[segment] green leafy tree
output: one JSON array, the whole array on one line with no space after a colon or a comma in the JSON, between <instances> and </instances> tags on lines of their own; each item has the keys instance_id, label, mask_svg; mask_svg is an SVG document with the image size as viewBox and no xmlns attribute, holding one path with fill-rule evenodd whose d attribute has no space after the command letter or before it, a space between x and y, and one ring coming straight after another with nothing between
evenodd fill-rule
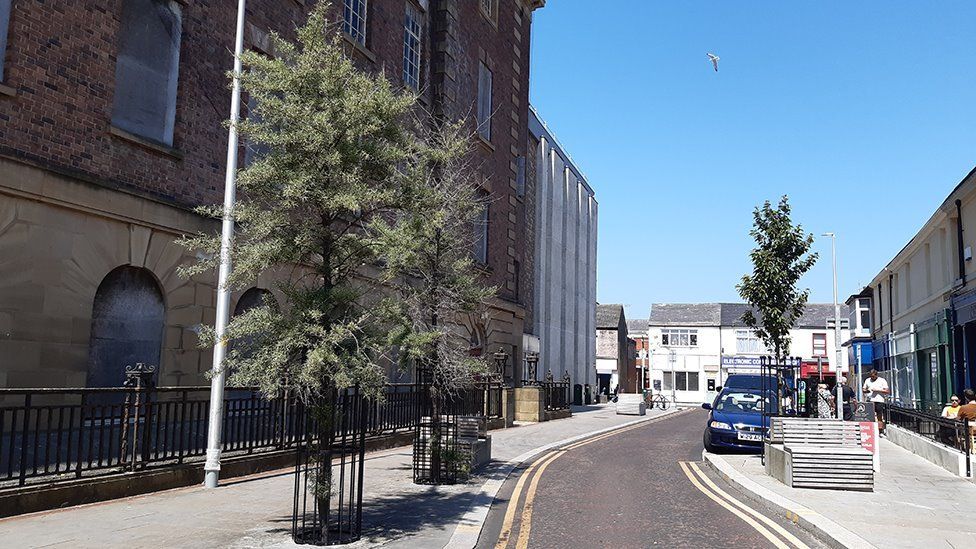
<instances>
[{"instance_id":1,"label":"green leafy tree","mask_svg":"<svg viewBox=\"0 0 976 549\"><path fill-rule=\"evenodd\" d=\"M754 211L754 226L750 233L757 245L750 255L753 265L753 274L743 276L737 287L739 294L753 308L742 315L743 322L755 331L767 348L773 350L777 362L781 361L789 352L791 342L790 331L803 313L809 297L809 289L799 290L797 285L801 277L812 268L818 259L818 254L809 252L813 242L813 235L804 232L802 226L793 224L788 197L784 195L775 208L768 200Z\"/></svg>"},{"instance_id":2,"label":"green leafy tree","mask_svg":"<svg viewBox=\"0 0 976 549\"><path fill-rule=\"evenodd\" d=\"M237 226L232 252L234 270L229 283L234 288L247 287L263 273L272 273L284 301L280 307L262 306L231 319L226 338L234 342L222 367L230 369L232 383L259 386L271 396L289 388L308 403L352 384L375 394L386 380L381 364L387 333L378 329L382 315L366 301L376 287L365 275L378 259L379 228L412 196L411 167L417 148L411 126L416 97L394 89L382 75L371 75L356 69L343 52L340 35L328 21L326 3L317 5L293 44L272 33L274 58L251 52L243 54L242 86L255 109L237 125L247 144L262 153L238 174L239 199L233 213ZM220 235L200 235L183 239L186 248L208 252L200 262L183 268L186 277L214 270L219 259ZM203 344L216 344L212 330L203 334ZM207 212L219 218L222 209L213 207Z\"/></svg>"},{"instance_id":3,"label":"green leafy tree","mask_svg":"<svg viewBox=\"0 0 976 549\"><path fill-rule=\"evenodd\" d=\"M441 445L440 419L448 398L477 379L487 379L490 374L485 358L469 356L468 339L458 321L461 316L480 313L496 289L486 286L474 263L472 252L478 230L477 223L488 201L481 191L477 174L468 164L471 140L464 130L463 122L449 124L435 121L417 127L434 129L423 131L410 178L415 183L409 203L393 226L379 228L385 239L383 259L386 266L385 285L395 290L388 309L396 318L390 343L399 349L403 367L416 366L418 378L423 381L430 407L432 436L428 442L434 483L439 482L442 450Z\"/></svg>"}]
</instances>

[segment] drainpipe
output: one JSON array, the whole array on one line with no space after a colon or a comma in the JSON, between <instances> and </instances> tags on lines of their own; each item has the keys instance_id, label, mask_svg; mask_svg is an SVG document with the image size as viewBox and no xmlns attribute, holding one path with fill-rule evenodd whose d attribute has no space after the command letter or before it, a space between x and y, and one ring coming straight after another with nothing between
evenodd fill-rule
<instances>
[{"instance_id":1,"label":"drainpipe","mask_svg":"<svg viewBox=\"0 0 976 549\"><path fill-rule=\"evenodd\" d=\"M956 198L955 202L957 217L956 221L958 261L959 279L963 287L965 287L967 283L967 279L965 269L964 244L963 239L963 229L961 213L961 200Z\"/></svg>"}]
</instances>

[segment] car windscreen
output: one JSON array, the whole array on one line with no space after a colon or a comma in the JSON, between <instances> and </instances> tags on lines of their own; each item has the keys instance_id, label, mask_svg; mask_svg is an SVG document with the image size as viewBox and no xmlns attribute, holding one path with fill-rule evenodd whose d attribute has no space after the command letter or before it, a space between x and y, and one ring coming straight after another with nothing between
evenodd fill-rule
<instances>
[{"instance_id":1,"label":"car windscreen","mask_svg":"<svg viewBox=\"0 0 976 549\"><path fill-rule=\"evenodd\" d=\"M736 413L751 413L760 414L763 412L764 400L759 391L732 391L724 392L720 395L714 408L717 412ZM775 405L774 399L770 393L765 400L766 412L772 412Z\"/></svg>"}]
</instances>

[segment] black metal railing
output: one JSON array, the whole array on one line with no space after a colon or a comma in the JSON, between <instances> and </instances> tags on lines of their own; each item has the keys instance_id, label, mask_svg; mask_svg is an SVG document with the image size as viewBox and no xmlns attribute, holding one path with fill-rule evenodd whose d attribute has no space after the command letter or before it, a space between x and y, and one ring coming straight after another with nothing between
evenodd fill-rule
<instances>
[{"instance_id":1,"label":"black metal railing","mask_svg":"<svg viewBox=\"0 0 976 549\"><path fill-rule=\"evenodd\" d=\"M0 489L34 482L49 483L90 476L174 465L201 459L206 455L210 387L148 387L133 388L0 389ZM292 448L315 435L314 422L299 399L289 393L270 399L255 388L233 387L225 390L222 447L229 455L247 454ZM390 384L384 390L384 399L374 400L346 390L338 398L362 400L365 409L361 423L368 438L413 430L420 416L418 412L420 386L413 384ZM502 416L501 385L481 384L464 390L451 402L452 412L458 415L482 415L492 418Z\"/></svg>"},{"instance_id":2,"label":"black metal railing","mask_svg":"<svg viewBox=\"0 0 976 549\"><path fill-rule=\"evenodd\" d=\"M545 410L549 411L569 409L572 402L572 396L571 392L572 388L571 383L567 381L548 381L542 383L543 394Z\"/></svg>"},{"instance_id":3,"label":"black metal railing","mask_svg":"<svg viewBox=\"0 0 976 549\"><path fill-rule=\"evenodd\" d=\"M878 404L885 422L913 432L923 437L958 450L966 455L967 477L972 476L970 458L973 448L973 431L969 421L944 418L933 413L889 404Z\"/></svg>"}]
</instances>

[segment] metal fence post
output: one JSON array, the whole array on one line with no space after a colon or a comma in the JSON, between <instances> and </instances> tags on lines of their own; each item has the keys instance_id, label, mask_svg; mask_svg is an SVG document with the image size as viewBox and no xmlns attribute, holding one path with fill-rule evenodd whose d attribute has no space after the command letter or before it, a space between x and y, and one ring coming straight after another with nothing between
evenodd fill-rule
<instances>
[{"instance_id":1,"label":"metal fence post","mask_svg":"<svg viewBox=\"0 0 976 549\"><path fill-rule=\"evenodd\" d=\"M970 426L968 418L964 418L964 434L965 440L964 445L966 456L966 472L967 478L972 476L971 464L972 452L972 438L970 430Z\"/></svg>"}]
</instances>

